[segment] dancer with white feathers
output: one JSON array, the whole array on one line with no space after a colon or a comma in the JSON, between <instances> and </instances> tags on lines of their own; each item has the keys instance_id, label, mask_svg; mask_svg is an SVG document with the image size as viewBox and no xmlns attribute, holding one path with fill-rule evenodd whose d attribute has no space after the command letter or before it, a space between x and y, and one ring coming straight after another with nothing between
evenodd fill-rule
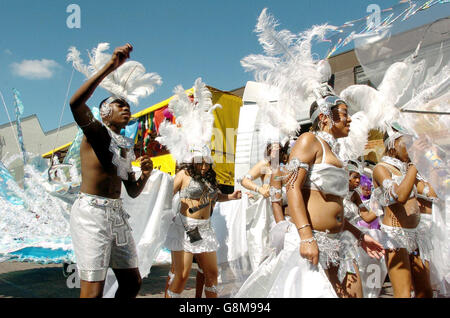
<instances>
[{"instance_id":1,"label":"dancer with white feathers","mask_svg":"<svg viewBox=\"0 0 450 318\"><path fill-rule=\"evenodd\" d=\"M445 220L445 215L439 208L439 200L432 189L418 172L415 163L421 163L423 168L423 155L426 151L422 145L422 152L413 161L409 154L418 154L415 150L422 141L416 129L424 124L417 116L406 115L399 112L403 108L418 107L425 112L429 102L441 98L445 94L449 81L448 65L442 65L442 58L438 58L436 64L427 69L424 60L416 61L420 44L415 53L401 62L394 63L386 72L382 82L377 89L362 85L355 85L346 89L341 93L350 104L363 110L354 116L354 125L363 129L355 129L354 134L343 140L341 150L349 156L357 156L363 153L361 140L366 138L369 129L377 129L385 132L385 155L374 169L374 182L375 188L371 200L371 208L382 216L381 232L373 231L386 248L386 262L395 297L410 297L413 289L415 297L432 297L432 290L430 274L431 255L448 254L439 241L434 239L439 231L443 237L449 237L438 228L445 228L445 223L439 222L432 224L430 214L432 206L436 207L436 220ZM433 268L440 268L434 272L435 286L442 290L445 272L441 257L437 257ZM434 244L440 253L434 253ZM427 195L421 195L425 191Z\"/></svg>"},{"instance_id":2,"label":"dancer with white feathers","mask_svg":"<svg viewBox=\"0 0 450 318\"><path fill-rule=\"evenodd\" d=\"M130 163L135 160L134 149L134 141L119 134L121 129L127 125L131 117L130 107L127 100L137 103L139 97L144 97L153 92L154 86L161 83L160 77L153 73L145 74L145 69L139 62L127 61L133 48L130 44L116 48L112 55L105 53L110 45L103 43L91 52L89 67L83 64L79 53L75 48L71 48L67 60L73 62L73 66L89 79L75 92L70 101L71 109L75 120L83 131L84 135L80 150L82 175L82 182L79 196L72 207L70 222L71 235L81 284L80 297L101 297L108 268L112 267L119 284L115 297L135 297L139 291L141 283L135 243L131 233L131 228L127 220L129 216L124 209L120 198L122 183L131 197L137 197L144 188L153 168L152 161L146 156L139 157L141 172L140 178L136 178ZM108 90L112 95L101 103L100 109L102 123L95 119L86 103L99 85Z\"/></svg>"},{"instance_id":3,"label":"dancer with white feathers","mask_svg":"<svg viewBox=\"0 0 450 318\"><path fill-rule=\"evenodd\" d=\"M218 296L218 279L217 256L218 243L210 220L215 202L219 202L240 199L241 195L240 190L228 195L220 193L216 179L216 175L213 169L213 161L209 145L211 138L214 119L213 110L221 105L212 105L211 93L201 79L197 79L194 86L194 97L192 101L181 86L175 88L175 97L169 102L169 109L176 118L176 125L164 121L159 128L160 135L157 139L161 144L166 146L177 161L179 168L174 180L173 195L179 192L180 202L180 207L173 219L168 231L165 246L171 251L172 259L172 266L167 294L168 298L176 298L180 297L187 281L192 264L194 255L204 275L205 283L205 294L207 298L214 298Z\"/></svg>"},{"instance_id":4,"label":"dancer with white feathers","mask_svg":"<svg viewBox=\"0 0 450 318\"><path fill-rule=\"evenodd\" d=\"M341 240L343 230L348 230L357 238L363 249L373 257L380 258L383 254L382 245L347 222L343 217L342 199L348 192L348 175L343 163L337 156L338 151L336 138L347 137L349 130L349 125L351 121L345 101L336 95L326 83L331 74L329 64L325 61L320 62L314 59L311 53L311 43L314 38L323 38L327 31L334 28L327 25L313 27L312 29L296 35L286 30L276 31L277 22L264 9L259 18L256 30L266 55L252 55L242 60L242 64L247 70L254 71L256 79L280 89L279 106L288 110L282 115L292 116L290 122L294 123L297 114L308 109L313 126L314 133L305 133L299 137L291 152L289 163L284 172L286 183L289 211L292 221L286 232L283 250L277 255L273 254L252 274L235 297L362 297L361 283L358 275L351 279L348 273L348 262L344 262L353 248Z\"/></svg>"}]
</instances>

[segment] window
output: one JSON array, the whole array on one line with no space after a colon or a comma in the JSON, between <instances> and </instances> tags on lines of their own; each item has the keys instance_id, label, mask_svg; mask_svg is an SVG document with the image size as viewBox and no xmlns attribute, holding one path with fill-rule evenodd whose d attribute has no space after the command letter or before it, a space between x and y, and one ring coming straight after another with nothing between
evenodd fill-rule
<instances>
[{"instance_id":1,"label":"window","mask_svg":"<svg viewBox=\"0 0 450 318\"><path fill-rule=\"evenodd\" d=\"M374 87L370 80L366 75L364 72L363 68L361 66L358 66L354 67L354 83L364 85L364 84L369 86Z\"/></svg>"}]
</instances>

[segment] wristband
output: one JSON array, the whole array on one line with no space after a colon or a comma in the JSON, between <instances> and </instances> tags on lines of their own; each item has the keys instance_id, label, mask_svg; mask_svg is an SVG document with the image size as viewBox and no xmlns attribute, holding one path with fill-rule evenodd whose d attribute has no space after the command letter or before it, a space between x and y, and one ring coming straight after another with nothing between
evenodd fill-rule
<instances>
[{"instance_id":1,"label":"wristband","mask_svg":"<svg viewBox=\"0 0 450 318\"><path fill-rule=\"evenodd\" d=\"M300 240L300 244L302 243L306 243L310 244L316 241L317 240L313 237L311 237L311 238L303 240Z\"/></svg>"},{"instance_id":2,"label":"wristband","mask_svg":"<svg viewBox=\"0 0 450 318\"><path fill-rule=\"evenodd\" d=\"M296 229L298 230L298 231L302 229L307 227L311 227L311 225L310 224L306 224Z\"/></svg>"}]
</instances>

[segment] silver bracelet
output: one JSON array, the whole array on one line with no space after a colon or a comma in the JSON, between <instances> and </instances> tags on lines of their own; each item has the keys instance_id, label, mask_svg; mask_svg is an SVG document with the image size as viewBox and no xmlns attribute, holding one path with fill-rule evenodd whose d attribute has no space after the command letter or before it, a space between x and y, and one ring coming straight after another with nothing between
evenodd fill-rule
<instances>
[{"instance_id":1,"label":"silver bracelet","mask_svg":"<svg viewBox=\"0 0 450 318\"><path fill-rule=\"evenodd\" d=\"M300 244L302 243L306 243L310 244L315 241L317 240L313 237L311 237L311 238L303 240L300 240Z\"/></svg>"},{"instance_id":2,"label":"silver bracelet","mask_svg":"<svg viewBox=\"0 0 450 318\"><path fill-rule=\"evenodd\" d=\"M304 228L312 226L310 224L306 224L296 229L298 230L298 231Z\"/></svg>"}]
</instances>

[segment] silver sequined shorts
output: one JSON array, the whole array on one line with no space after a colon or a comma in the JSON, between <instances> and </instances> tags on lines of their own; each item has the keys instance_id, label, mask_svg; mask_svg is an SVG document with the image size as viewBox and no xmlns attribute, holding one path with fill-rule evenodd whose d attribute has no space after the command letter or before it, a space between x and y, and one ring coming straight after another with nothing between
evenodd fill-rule
<instances>
[{"instance_id":1,"label":"silver sequined shorts","mask_svg":"<svg viewBox=\"0 0 450 318\"><path fill-rule=\"evenodd\" d=\"M131 228L128 222L129 215L124 211L121 199L112 199L81 193L80 194L72 207L70 219L70 228L73 246L79 274L81 280L92 282L105 280L108 268L119 269L137 268L138 264L136 248L134 240L131 233Z\"/></svg>"},{"instance_id":2,"label":"silver sequined shorts","mask_svg":"<svg viewBox=\"0 0 450 318\"><path fill-rule=\"evenodd\" d=\"M164 246L171 251L185 251L194 254L213 252L217 251L219 247L219 244L211 224L210 219L204 220L187 217L179 213L176 214L169 228ZM202 238L201 240L191 243L184 227L185 225L188 231L197 227Z\"/></svg>"}]
</instances>

